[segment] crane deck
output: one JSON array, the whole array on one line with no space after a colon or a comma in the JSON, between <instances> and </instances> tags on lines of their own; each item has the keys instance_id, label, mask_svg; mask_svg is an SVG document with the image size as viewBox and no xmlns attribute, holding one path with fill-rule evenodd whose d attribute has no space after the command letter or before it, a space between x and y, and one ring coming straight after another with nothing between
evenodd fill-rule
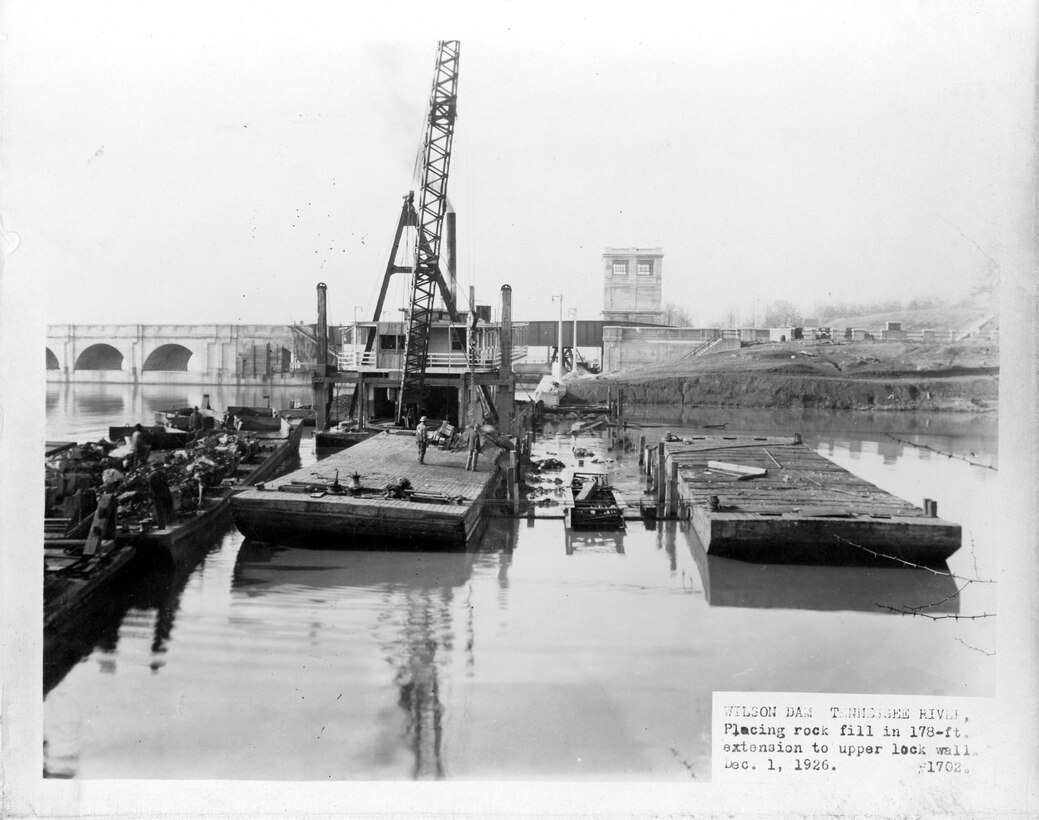
<instances>
[{"instance_id":1,"label":"crane deck","mask_svg":"<svg viewBox=\"0 0 1039 820\"><path fill-rule=\"evenodd\" d=\"M501 473L495 461L502 451L486 440L476 471L466 471L467 452L463 449L443 450L430 444L423 464L419 464L415 436L412 431L387 431L317 462L234 496L231 502L236 525L245 536L270 543L343 549L360 548L461 549L477 537L485 526L488 502L501 483Z\"/></svg>"},{"instance_id":2,"label":"crane deck","mask_svg":"<svg viewBox=\"0 0 1039 820\"><path fill-rule=\"evenodd\" d=\"M832 563L877 559L876 553L909 563L930 564L944 562L961 544L961 526L937 517L934 509L926 511L862 479L792 438L715 435L665 443L665 476L674 478L675 504L680 517L690 520L707 553L756 560Z\"/></svg>"}]
</instances>

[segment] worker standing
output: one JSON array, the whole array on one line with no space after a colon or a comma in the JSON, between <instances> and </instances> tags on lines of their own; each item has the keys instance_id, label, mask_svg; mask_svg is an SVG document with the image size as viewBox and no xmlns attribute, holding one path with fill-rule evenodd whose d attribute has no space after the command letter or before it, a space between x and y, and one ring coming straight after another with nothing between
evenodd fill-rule
<instances>
[{"instance_id":1,"label":"worker standing","mask_svg":"<svg viewBox=\"0 0 1039 820\"><path fill-rule=\"evenodd\" d=\"M139 467L147 462L149 453L149 447L142 427L139 423L135 425L134 431L131 437L131 446L134 468Z\"/></svg>"},{"instance_id":2,"label":"worker standing","mask_svg":"<svg viewBox=\"0 0 1039 820\"><path fill-rule=\"evenodd\" d=\"M155 517L158 528L165 529L173 519L173 500L167 477L161 468L152 471L149 476L149 484L152 492Z\"/></svg>"},{"instance_id":3,"label":"worker standing","mask_svg":"<svg viewBox=\"0 0 1039 820\"><path fill-rule=\"evenodd\" d=\"M188 423L189 441L194 441L202 435L204 423L203 418L197 405L189 416Z\"/></svg>"},{"instance_id":4,"label":"worker standing","mask_svg":"<svg viewBox=\"0 0 1039 820\"><path fill-rule=\"evenodd\" d=\"M467 433L467 443L468 455L466 467L466 471L476 471L480 452L481 440L479 429L475 423L471 423L468 428Z\"/></svg>"},{"instance_id":5,"label":"worker standing","mask_svg":"<svg viewBox=\"0 0 1039 820\"><path fill-rule=\"evenodd\" d=\"M424 464L424 460L428 443L428 428L426 424L426 417L422 415L416 428L416 436L418 447L419 463Z\"/></svg>"}]
</instances>

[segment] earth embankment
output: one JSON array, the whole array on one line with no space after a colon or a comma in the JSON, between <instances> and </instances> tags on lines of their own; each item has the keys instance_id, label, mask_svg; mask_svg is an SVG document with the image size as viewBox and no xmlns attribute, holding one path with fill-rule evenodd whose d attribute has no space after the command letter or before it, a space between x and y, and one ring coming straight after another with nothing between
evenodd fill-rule
<instances>
[{"instance_id":1,"label":"earth embankment","mask_svg":"<svg viewBox=\"0 0 1039 820\"><path fill-rule=\"evenodd\" d=\"M950 344L887 342L838 343L820 342L793 342L757 345L726 353L710 354L624 372L579 379L568 383L568 399L580 402L602 402L622 388L625 404L874 410L932 410L982 412L996 410L998 397L998 348L994 343L968 341Z\"/></svg>"}]
</instances>

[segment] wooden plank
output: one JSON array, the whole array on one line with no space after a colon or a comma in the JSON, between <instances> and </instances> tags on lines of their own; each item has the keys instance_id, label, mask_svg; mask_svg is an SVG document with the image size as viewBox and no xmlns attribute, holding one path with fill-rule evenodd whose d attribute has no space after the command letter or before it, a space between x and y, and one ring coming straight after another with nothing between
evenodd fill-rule
<instances>
[{"instance_id":1,"label":"wooden plank","mask_svg":"<svg viewBox=\"0 0 1039 820\"><path fill-rule=\"evenodd\" d=\"M109 492L101 496L94 514L91 526L83 548L83 555L88 556L96 554L102 545L103 541L110 533L115 513L115 496Z\"/></svg>"},{"instance_id":2,"label":"wooden plank","mask_svg":"<svg viewBox=\"0 0 1039 820\"><path fill-rule=\"evenodd\" d=\"M763 468L751 467L733 463L710 460L707 463L708 468L714 470L722 470L728 472L735 473L748 478L763 476L767 475L767 470Z\"/></svg>"},{"instance_id":3,"label":"wooden plank","mask_svg":"<svg viewBox=\"0 0 1039 820\"><path fill-rule=\"evenodd\" d=\"M585 479L579 494L575 497L574 501L577 502L585 501L591 493L595 486L595 481L590 479Z\"/></svg>"}]
</instances>

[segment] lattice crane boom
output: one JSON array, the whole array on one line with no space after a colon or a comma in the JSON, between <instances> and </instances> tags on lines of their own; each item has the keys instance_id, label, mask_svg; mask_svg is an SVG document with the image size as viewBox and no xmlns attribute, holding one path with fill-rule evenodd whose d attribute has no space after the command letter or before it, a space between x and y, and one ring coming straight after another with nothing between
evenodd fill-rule
<instances>
[{"instance_id":1,"label":"lattice crane boom","mask_svg":"<svg viewBox=\"0 0 1039 820\"><path fill-rule=\"evenodd\" d=\"M439 267L440 246L447 205L447 187L456 115L459 48L459 41L439 41L436 68L432 88L423 151L422 183L418 213L418 241L403 365L395 415L399 424L404 420L406 406L421 404L434 298L438 288L447 293ZM447 305L452 316L456 312L453 302Z\"/></svg>"}]
</instances>

